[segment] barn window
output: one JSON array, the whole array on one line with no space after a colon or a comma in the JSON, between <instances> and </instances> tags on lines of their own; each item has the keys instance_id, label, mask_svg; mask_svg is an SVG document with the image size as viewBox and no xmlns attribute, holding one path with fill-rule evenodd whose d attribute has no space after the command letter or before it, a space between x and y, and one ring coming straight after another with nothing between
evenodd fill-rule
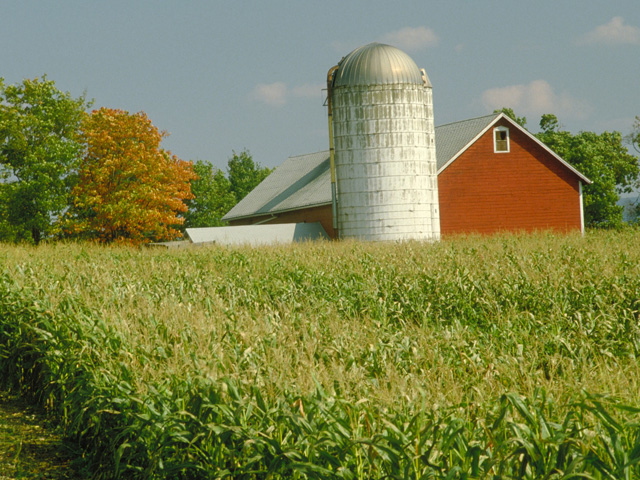
<instances>
[{"instance_id":1,"label":"barn window","mask_svg":"<svg viewBox=\"0 0 640 480\"><path fill-rule=\"evenodd\" d=\"M505 127L496 127L494 130L494 152L498 153L501 152L510 152L509 137L509 129Z\"/></svg>"}]
</instances>

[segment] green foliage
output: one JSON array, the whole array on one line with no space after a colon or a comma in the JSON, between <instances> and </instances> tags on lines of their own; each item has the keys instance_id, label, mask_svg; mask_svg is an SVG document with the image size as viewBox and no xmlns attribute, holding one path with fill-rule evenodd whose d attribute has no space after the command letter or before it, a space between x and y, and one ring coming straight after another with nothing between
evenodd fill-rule
<instances>
[{"instance_id":1,"label":"green foliage","mask_svg":"<svg viewBox=\"0 0 640 480\"><path fill-rule=\"evenodd\" d=\"M221 218L236 204L236 197L232 191L230 182L221 170L215 168L209 163L199 160L192 165L197 178L191 181L191 192L195 198L186 202L188 209L183 215L184 219L184 228L205 227L212 227L225 225Z\"/></svg>"},{"instance_id":2,"label":"green foliage","mask_svg":"<svg viewBox=\"0 0 640 480\"><path fill-rule=\"evenodd\" d=\"M43 412L24 400L0 390L0 459L0 478L7 479L45 478L49 480L81 480L89 477L91 473L75 471L73 459L82 457L82 451L69 442L65 442L59 432Z\"/></svg>"},{"instance_id":3,"label":"green foliage","mask_svg":"<svg viewBox=\"0 0 640 480\"><path fill-rule=\"evenodd\" d=\"M623 207L618 205L619 192L629 192L637 178L639 173L638 158L630 154L624 145L622 135L618 132L605 132L598 134L591 132L581 132L575 135L561 129L555 115L542 115L540 126L542 130L537 137L564 159L594 182L590 185L583 185L585 221L586 225L592 227L621 227Z\"/></svg>"},{"instance_id":4,"label":"green foliage","mask_svg":"<svg viewBox=\"0 0 640 480\"><path fill-rule=\"evenodd\" d=\"M539 123L540 127L543 132L555 132L559 131L559 124L558 120L556 116L552 114L543 114Z\"/></svg>"},{"instance_id":5,"label":"green foliage","mask_svg":"<svg viewBox=\"0 0 640 480\"><path fill-rule=\"evenodd\" d=\"M57 89L53 81L48 80L46 76L41 79L26 80L16 85L6 85L0 78L0 172L8 183L3 186L4 212L3 217L5 240L13 240L28 237L35 243L52 233L54 219L68 206L68 194L74 182L74 172L82 150L79 134L80 123L89 105L83 96L75 99Z\"/></svg>"},{"instance_id":6,"label":"green foliage","mask_svg":"<svg viewBox=\"0 0 640 480\"><path fill-rule=\"evenodd\" d=\"M15 226L10 222L9 209L9 201L12 185L3 183L0 179L0 242L22 242L31 243L32 239L31 232L28 231Z\"/></svg>"},{"instance_id":7,"label":"green foliage","mask_svg":"<svg viewBox=\"0 0 640 480\"><path fill-rule=\"evenodd\" d=\"M245 150L238 154L233 151L233 156L229 159L227 169L230 188L236 199L236 203L241 200L271 173L271 169L262 166L258 163L254 162L249 152Z\"/></svg>"},{"instance_id":8,"label":"green foliage","mask_svg":"<svg viewBox=\"0 0 640 480\"><path fill-rule=\"evenodd\" d=\"M640 261L636 231L589 233L586 237L545 235L460 238L440 244L328 242L264 248L220 248L168 251L103 248L87 245L56 245L40 248L0 246L0 384L13 387L46 406L84 451L95 478L434 478L638 478L640 471L639 309Z\"/></svg>"},{"instance_id":9,"label":"green foliage","mask_svg":"<svg viewBox=\"0 0 640 480\"><path fill-rule=\"evenodd\" d=\"M234 153L228 161L226 178L221 170L216 169L208 163L198 160L193 167L199 178L191 181L191 190L195 198L187 203L189 210L183 215L185 220L184 227L212 227L226 225L222 218L231 208L241 200L271 173L270 169L263 167L258 163L254 162L249 152L245 150L238 154Z\"/></svg>"},{"instance_id":10,"label":"green foliage","mask_svg":"<svg viewBox=\"0 0 640 480\"><path fill-rule=\"evenodd\" d=\"M503 109L497 109L492 112L495 113L503 113L520 125L520 126L525 127L527 122L526 117L517 117L512 108L506 107L501 108Z\"/></svg>"}]
</instances>

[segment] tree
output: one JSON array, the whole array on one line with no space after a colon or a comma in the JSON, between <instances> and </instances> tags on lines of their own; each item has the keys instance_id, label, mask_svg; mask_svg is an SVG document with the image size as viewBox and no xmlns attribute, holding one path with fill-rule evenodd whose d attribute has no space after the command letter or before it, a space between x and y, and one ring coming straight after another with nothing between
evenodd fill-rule
<instances>
[{"instance_id":1,"label":"tree","mask_svg":"<svg viewBox=\"0 0 640 480\"><path fill-rule=\"evenodd\" d=\"M59 91L53 82L44 77L31 80L27 79L20 84L5 86L4 79L0 78L0 182L4 182L2 187L5 233L12 232L9 239L29 239L37 244L52 232L54 221L68 205L68 195L75 179L74 173L81 154L80 124L86 113L89 104L84 97L72 98L70 94Z\"/></svg>"},{"instance_id":2,"label":"tree","mask_svg":"<svg viewBox=\"0 0 640 480\"><path fill-rule=\"evenodd\" d=\"M560 126L558 120L556 116L552 114L543 114L539 124L542 132L557 132L560 130Z\"/></svg>"},{"instance_id":3,"label":"tree","mask_svg":"<svg viewBox=\"0 0 640 480\"><path fill-rule=\"evenodd\" d=\"M620 132L604 132L598 135L592 132L581 132L576 135L561 130L557 118L551 114L546 114L541 117L540 125L541 131L537 137L551 149L593 181L591 185L584 185L584 208L586 225L598 227L617 227L621 225L623 208L617 204L620 192L630 192L639 172L638 161L624 146Z\"/></svg>"},{"instance_id":4,"label":"tree","mask_svg":"<svg viewBox=\"0 0 640 480\"><path fill-rule=\"evenodd\" d=\"M73 203L63 225L67 234L100 239L105 242L115 241L129 243L170 240L177 238L181 234L176 228L185 220L178 215L186 210L185 200L191 199L190 181L195 178L191 162L181 160L159 147L161 141L167 134L158 130L143 112L133 114L120 110L101 108L87 117L82 126L83 136L86 146L86 152L79 169L79 182L72 192Z\"/></svg>"},{"instance_id":5,"label":"tree","mask_svg":"<svg viewBox=\"0 0 640 480\"><path fill-rule=\"evenodd\" d=\"M211 164L199 161L194 164L194 170L198 178L191 181L191 188L194 198L187 203L189 209L183 216L185 220L184 227L209 227L226 225L222 218L235 204L241 200L263 180L271 173L270 169L262 167L259 163L254 162L249 152L245 150L238 154L234 152L227 165L228 179L221 170L215 168Z\"/></svg>"},{"instance_id":6,"label":"tree","mask_svg":"<svg viewBox=\"0 0 640 480\"><path fill-rule=\"evenodd\" d=\"M233 156L229 159L227 168L231 191L235 194L236 203L241 200L271 173L272 170L254 162L249 152L245 150L238 154L233 151Z\"/></svg>"},{"instance_id":7,"label":"tree","mask_svg":"<svg viewBox=\"0 0 640 480\"><path fill-rule=\"evenodd\" d=\"M183 215L185 221L183 227L185 228L223 226L222 217L236 204L236 198L231 189L231 184L222 171L205 162L199 160L193 166L197 178L191 181L191 191L194 197L186 202L188 209Z\"/></svg>"},{"instance_id":8,"label":"tree","mask_svg":"<svg viewBox=\"0 0 640 480\"><path fill-rule=\"evenodd\" d=\"M0 181L0 242L27 242L32 241L31 232L22 228L14 226L9 220L9 209L8 207L12 184L5 184Z\"/></svg>"},{"instance_id":9,"label":"tree","mask_svg":"<svg viewBox=\"0 0 640 480\"><path fill-rule=\"evenodd\" d=\"M501 108L503 109L497 109L493 111L494 115L496 113L503 113L520 125L520 126L525 127L527 122L526 117L517 117L514 112L512 108L506 107Z\"/></svg>"}]
</instances>

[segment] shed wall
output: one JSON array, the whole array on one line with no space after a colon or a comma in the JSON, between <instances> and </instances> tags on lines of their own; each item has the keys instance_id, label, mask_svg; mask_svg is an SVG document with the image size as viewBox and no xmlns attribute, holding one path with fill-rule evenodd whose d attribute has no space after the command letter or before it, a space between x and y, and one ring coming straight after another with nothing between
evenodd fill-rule
<instances>
[{"instance_id":1,"label":"shed wall","mask_svg":"<svg viewBox=\"0 0 640 480\"><path fill-rule=\"evenodd\" d=\"M514 231L557 230L562 231L581 230L579 179L543 149L523 133L510 127L510 153L494 153L493 128L491 128L457 159L438 175L441 231L443 235L462 233L493 233L501 231ZM499 122L496 126L510 126L505 122Z\"/></svg>"}]
</instances>

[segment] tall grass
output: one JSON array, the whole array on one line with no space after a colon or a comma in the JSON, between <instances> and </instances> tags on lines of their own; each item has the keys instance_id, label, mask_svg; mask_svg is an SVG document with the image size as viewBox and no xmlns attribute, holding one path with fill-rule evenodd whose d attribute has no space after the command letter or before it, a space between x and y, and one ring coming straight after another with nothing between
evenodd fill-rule
<instances>
[{"instance_id":1,"label":"tall grass","mask_svg":"<svg viewBox=\"0 0 640 480\"><path fill-rule=\"evenodd\" d=\"M85 449L99 477L164 478L388 478L635 478L639 475L640 447L637 425L640 402L639 371L640 252L635 232L590 232L586 237L542 235L459 238L438 243L365 244L356 242L313 243L255 249L223 248L172 251L99 248L87 244L34 247L0 247L3 269L0 280L0 369L3 381L47 406Z\"/></svg>"}]
</instances>

